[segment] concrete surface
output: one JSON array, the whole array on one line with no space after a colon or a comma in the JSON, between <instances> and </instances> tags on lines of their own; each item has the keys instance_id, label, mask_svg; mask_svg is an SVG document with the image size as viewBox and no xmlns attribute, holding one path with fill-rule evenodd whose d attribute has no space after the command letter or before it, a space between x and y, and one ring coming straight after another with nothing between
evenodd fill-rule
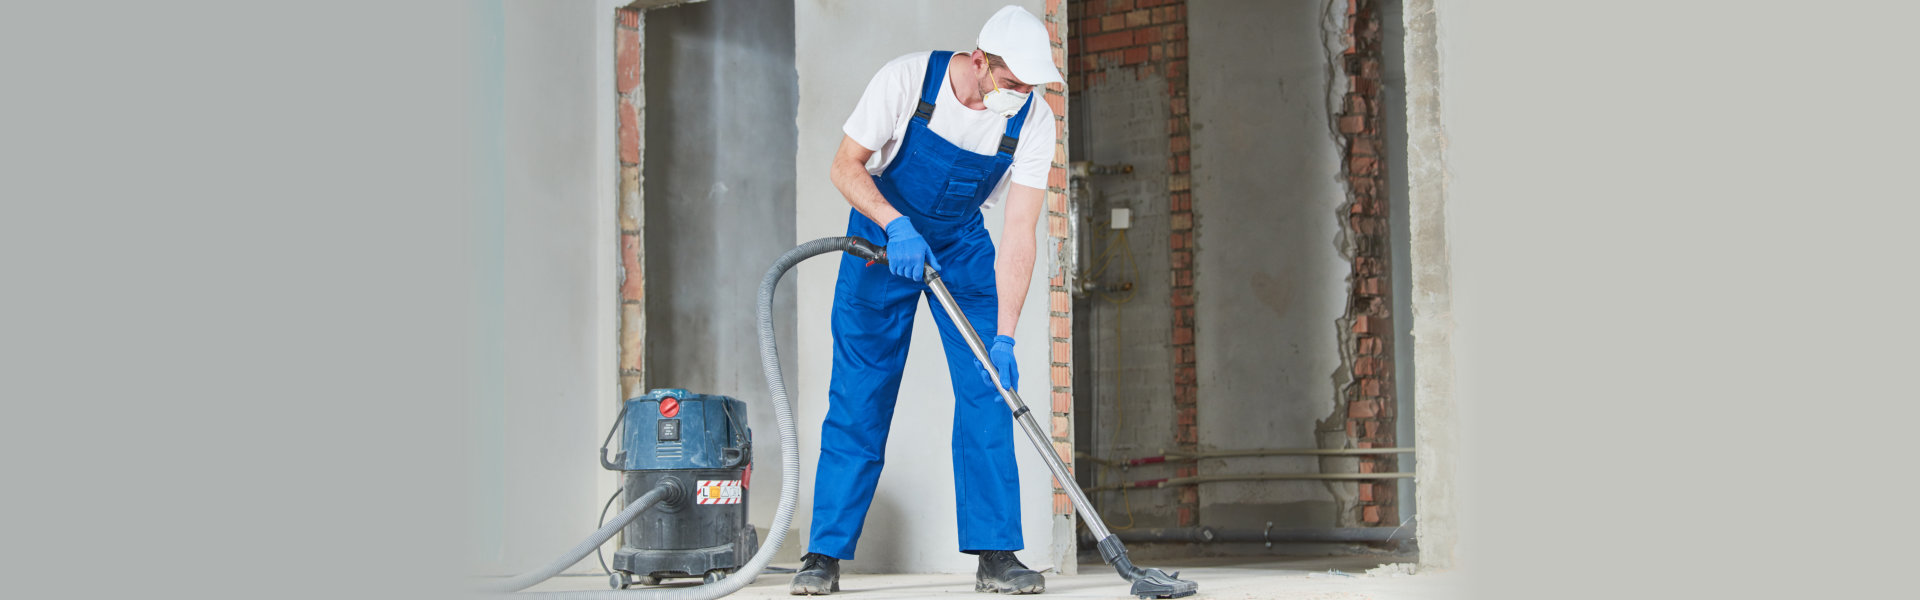
<instances>
[{"instance_id":1,"label":"concrete surface","mask_svg":"<svg viewBox=\"0 0 1920 600\"><path fill-rule=\"evenodd\" d=\"M1433 0L1410 0L1404 8L1407 121L1407 160L1409 210L1412 331L1416 356L1414 387L1417 393L1415 440L1418 486L1415 499L1422 510L1418 521L1421 564L1443 569L1454 565L1460 530L1455 494L1459 426L1454 405L1454 377L1452 285L1452 259L1447 221L1450 213L1447 203L1450 174L1446 160L1448 140L1442 112L1441 39Z\"/></svg>"},{"instance_id":2,"label":"concrete surface","mask_svg":"<svg viewBox=\"0 0 1920 600\"><path fill-rule=\"evenodd\" d=\"M1196 215L1195 318L1199 439L1202 450L1318 447L1314 424L1334 410L1336 392L1332 376L1340 369L1338 323L1346 304L1348 265L1335 245L1345 198L1338 147L1332 137L1328 103L1329 56L1320 31L1324 7L1319 3L1234 0L1189 4L1193 195ZM1344 524L1332 489L1341 487L1349 500L1356 494L1354 482L1271 481L1214 483L1199 487L1201 522L1215 527L1330 526ZM1263 457L1200 461L1201 475L1323 472L1323 461L1313 457ZM1327 468L1353 472L1357 460L1343 457L1324 461Z\"/></svg>"},{"instance_id":3,"label":"concrete surface","mask_svg":"<svg viewBox=\"0 0 1920 600\"><path fill-rule=\"evenodd\" d=\"M756 436L760 464L749 509L751 523L772 523L777 498L782 475L778 466L777 425L772 407L761 404L768 396L758 350L757 295L762 276L776 257L794 246L794 165L797 80L794 63L792 3L775 0L732 0L689 4L644 13L646 114L644 167L647 385L734 396L751 404L748 420ZM782 348L793 349L794 295L790 284L776 294L774 312ZM797 356L789 349L782 364L790 372Z\"/></svg>"},{"instance_id":4,"label":"concrete surface","mask_svg":"<svg viewBox=\"0 0 1920 600\"><path fill-rule=\"evenodd\" d=\"M796 163L796 240L845 235L849 206L827 178L830 159L844 135L841 128L873 74L885 62L906 53L936 49L970 50L983 22L1007 2L902 2L887 0L801 0L795 3L795 51L799 79L798 148ZM971 572L975 563L958 553L950 451L953 400L943 352L930 314L923 301L917 318L884 470L852 569L903 572ZM837 260L822 257L799 265L784 284L797 290L796 345L797 367L789 379L800 429L801 490L792 548L803 548L810 520L813 476L830 372L831 340L828 320ZM1050 545L1071 542L1053 526L1050 474L1024 435L1015 432L1025 548L1019 556L1030 565L1048 563ZM1033 277L1016 333L1021 395L1031 404L1049 399L1046 277ZM990 233L999 241L1004 221L1004 202L984 215ZM1011 2L1041 16L1046 8L1041 0ZM1049 267L1044 250L1035 269L1043 274ZM1040 219L1032 235L1038 235L1046 220Z\"/></svg>"},{"instance_id":5,"label":"concrete surface","mask_svg":"<svg viewBox=\"0 0 1920 600\"><path fill-rule=\"evenodd\" d=\"M1320 557L1250 562L1224 559L1159 562L1145 565L1180 572L1181 578L1199 582L1200 592L1192 600L1245 600L1279 598L1294 600L1422 600L1463 597L1459 576L1451 573L1402 575L1365 574L1388 559L1373 557ZM842 593L829 596L872 600L919 599L934 597L963 598L999 598L1003 596L974 593L972 573L960 574L888 574L842 575ZM1128 585L1105 564L1081 563L1079 575L1047 574L1048 592L1029 598L1129 599ZM788 594L789 574L763 574L753 584L728 598L747 600L787 600L795 597ZM605 575L560 577L527 590L532 591L607 590ZM1330 568L1353 576L1329 573Z\"/></svg>"}]
</instances>

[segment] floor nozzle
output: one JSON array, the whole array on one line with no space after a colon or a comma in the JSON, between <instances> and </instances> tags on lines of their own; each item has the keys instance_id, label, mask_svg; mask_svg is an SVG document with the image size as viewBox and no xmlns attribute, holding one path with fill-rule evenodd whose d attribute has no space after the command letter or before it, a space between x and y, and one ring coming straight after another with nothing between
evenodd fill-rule
<instances>
[{"instance_id":1,"label":"floor nozzle","mask_svg":"<svg viewBox=\"0 0 1920 600\"><path fill-rule=\"evenodd\" d=\"M1158 598L1179 598L1197 594L1197 582L1179 579L1177 571L1171 575L1157 568L1141 568L1132 564L1122 543L1117 536L1110 535L1098 542L1098 548L1104 560L1113 565L1120 575L1132 583L1129 593L1141 599Z\"/></svg>"}]
</instances>

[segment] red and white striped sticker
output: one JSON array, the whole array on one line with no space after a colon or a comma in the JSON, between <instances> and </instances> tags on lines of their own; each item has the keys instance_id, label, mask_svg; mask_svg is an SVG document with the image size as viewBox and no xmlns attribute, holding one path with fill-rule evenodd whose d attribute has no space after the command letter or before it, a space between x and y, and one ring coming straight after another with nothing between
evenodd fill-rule
<instances>
[{"instance_id":1,"label":"red and white striped sticker","mask_svg":"<svg viewBox=\"0 0 1920 600\"><path fill-rule=\"evenodd\" d=\"M739 504L743 496L743 489L741 480L697 480L696 504L706 505L711 504Z\"/></svg>"}]
</instances>

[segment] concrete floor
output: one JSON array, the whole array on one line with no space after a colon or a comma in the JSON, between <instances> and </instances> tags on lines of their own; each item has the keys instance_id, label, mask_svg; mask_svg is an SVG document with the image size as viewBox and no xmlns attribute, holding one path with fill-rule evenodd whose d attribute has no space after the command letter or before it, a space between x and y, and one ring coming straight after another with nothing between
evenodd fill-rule
<instances>
[{"instance_id":1,"label":"concrete floor","mask_svg":"<svg viewBox=\"0 0 1920 600\"><path fill-rule=\"evenodd\" d=\"M1243 600L1278 598L1305 600L1431 600L1460 597L1456 578L1448 573L1389 576L1365 574L1386 560L1380 557L1259 557L1227 559L1221 558L1154 562L1143 565L1181 572L1181 578L1199 582L1201 591L1192 599ZM972 574L853 574L842 576L842 592L834 596L867 600L917 599L935 597L961 598L986 597L973 591ZM1082 563L1078 576L1047 573L1048 590L1043 598L1128 599L1127 586L1107 565ZM764 574L753 584L729 598L771 600L788 600L788 574ZM604 576L560 576L527 591L603 590L609 587ZM1353 576L1332 574L1330 568Z\"/></svg>"}]
</instances>

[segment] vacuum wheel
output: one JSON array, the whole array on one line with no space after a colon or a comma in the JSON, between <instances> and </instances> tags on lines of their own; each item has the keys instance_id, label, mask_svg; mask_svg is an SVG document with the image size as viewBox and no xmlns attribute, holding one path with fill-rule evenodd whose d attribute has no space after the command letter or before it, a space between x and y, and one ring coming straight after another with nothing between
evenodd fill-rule
<instances>
[{"instance_id":1,"label":"vacuum wheel","mask_svg":"<svg viewBox=\"0 0 1920 600\"><path fill-rule=\"evenodd\" d=\"M630 585L628 573L621 571L615 571L610 574L610 579L609 583L611 588L616 589L627 589Z\"/></svg>"},{"instance_id":2,"label":"vacuum wheel","mask_svg":"<svg viewBox=\"0 0 1920 600\"><path fill-rule=\"evenodd\" d=\"M717 569L706 572L703 578L703 584L713 584L723 579L728 573L724 570Z\"/></svg>"}]
</instances>

